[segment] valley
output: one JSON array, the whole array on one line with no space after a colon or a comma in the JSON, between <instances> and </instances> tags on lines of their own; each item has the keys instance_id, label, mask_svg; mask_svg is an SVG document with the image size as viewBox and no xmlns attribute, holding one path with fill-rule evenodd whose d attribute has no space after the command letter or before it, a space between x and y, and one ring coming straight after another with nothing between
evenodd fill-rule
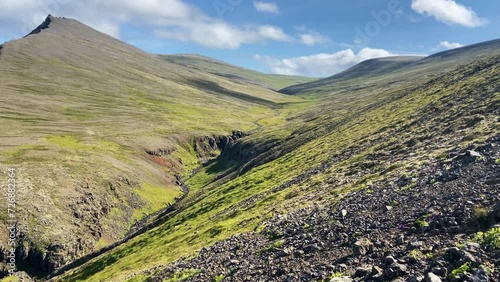
<instances>
[{"instance_id":1,"label":"valley","mask_svg":"<svg viewBox=\"0 0 500 282\"><path fill-rule=\"evenodd\" d=\"M28 234L19 234L19 269L40 281L397 281L428 281L435 275L451 281L495 281L500 279L499 255L500 151L500 39L438 53L427 57L403 56L368 60L332 77L317 79L294 76L267 75L198 55L157 55L146 53L74 20L49 16L42 26L27 37L5 43L0 50L1 123L0 162L2 170L15 166L18 172L19 223L28 225ZM6 233L0 239L5 253ZM8 216L1 211L2 225Z\"/></svg>"}]
</instances>

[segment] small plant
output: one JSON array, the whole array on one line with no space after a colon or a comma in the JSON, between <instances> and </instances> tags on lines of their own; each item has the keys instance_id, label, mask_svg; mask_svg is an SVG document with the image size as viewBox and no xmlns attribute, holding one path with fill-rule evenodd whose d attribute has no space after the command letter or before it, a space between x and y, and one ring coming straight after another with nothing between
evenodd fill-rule
<instances>
[{"instance_id":1,"label":"small plant","mask_svg":"<svg viewBox=\"0 0 500 282\"><path fill-rule=\"evenodd\" d=\"M457 278L468 272L471 272L472 268L470 263L466 263L453 270L452 271L449 276L453 279L456 278Z\"/></svg>"},{"instance_id":2,"label":"small plant","mask_svg":"<svg viewBox=\"0 0 500 282\"><path fill-rule=\"evenodd\" d=\"M281 234L277 233L279 232L274 231L270 231L268 232L267 233L267 238L274 241L275 240L276 240L281 237Z\"/></svg>"},{"instance_id":3,"label":"small plant","mask_svg":"<svg viewBox=\"0 0 500 282\"><path fill-rule=\"evenodd\" d=\"M330 279L337 278L341 277L348 276L346 272L335 272L330 275Z\"/></svg>"},{"instance_id":4,"label":"small plant","mask_svg":"<svg viewBox=\"0 0 500 282\"><path fill-rule=\"evenodd\" d=\"M416 260L423 258L424 256L421 251L414 249L416 250L412 250L409 254L408 257Z\"/></svg>"},{"instance_id":5,"label":"small plant","mask_svg":"<svg viewBox=\"0 0 500 282\"><path fill-rule=\"evenodd\" d=\"M435 252L431 252L424 255L424 258L427 260L433 260L443 256L445 253L446 252L445 249L443 249Z\"/></svg>"},{"instance_id":6,"label":"small plant","mask_svg":"<svg viewBox=\"0 0 500 282\"><path fill-rule=\"evenodd\" d=\"M496 159L495 162L496 164L500 164L500 159Z\"/></svg>"},{"instance_id":7,"label":"small plant","mask_svg":"<svg viewBox=\"0 0 500 282\"><path fill-rule=\"evenodd\" d=\"M484 270L490 274L494 274L495 270L495 265L491 263L487 263L489 262L486 263L481 265L480 267L484 269Z\"/></svg>"},{"instance_id":8,"label":"small plant","mask_svg":"<svg viewBox=\"0 0 500 282\"><path fill-rule=\"evenodd\" d=\"M487 249L490 250L500 250L500 227L496 227L491 229L486 232L479 232L474 236L473 240L479 243Z\"/></svg>"},{"instance_id":9,"label":"small plant","mask_svg":"<svg viewBox=\"0 0 500 282\"><path fill-rule=\"evenodd\" d=\"M221 274L213 278L212 282L221 282L225 277L225 275Z\"/></svg>"},{"instance_id":10,"label":"small plant","mask_svg":"<svg viewBox=\"0 0 500 282\"><path fill-rule=\"evenodd\" d=\"M489 211L488 209L481 206L478 206L474 208L473 214L471 220L472 224L484 227L486 227L488 223Z\"/></svg>"},{"instance_id":11,"label":"small plant","mask_svg":"<svg viewBox=\"0 0 500 282\"><path fill-rule=\"evenodd\" d=\"M408 184L410 185L407 185L401 188L401 191L406 191L410 189L415 187L417 185L413 184Z\"/></svg>"},{"instance_id":12,"label":"small plant","mask_svg":"<svg viewBox=\"0 0 500 282\"><path fill-rule=\"evenodd\" d=\"M281 247L285 244L285 240L277 240L279 241L275 241L273 245L276 249Z\"/></svg>"},{"instance_id":13,"label":"small plant","mask_svg":"<svg viewBox=\"0 0 500 282\"><path fill-rule=\"evenodd\" d=\"M457 248L461 249L465 249L467 245L466 243L458 243L458 242L455 244Z\"/></svg>"},{"instance_id":14,"label":"small plant","mask_svg":"<svg viewBox=\"0 0 500 282\"><path fill-rule=\"evenodd\" d=\"M271 245L267 247L262 248L257 250L257 253L271 252L276 250L276 249L280 248L285 244L285 240L279 240L277 241L276 241Z\"/></svg>"},{"instance_id":15,"label":"small plant","mask_svg":"<svg viewBox=\"0 0 500 282\"><path fill-rule=\"evenodd\" d=\"M416 226L417 227L422 229L425 228L429 227L429 223L424 219L420 219L415 222Z\"/></svg>"},{"instance_id":16,"label":"small plant","mask_svg":"<svg viewBox=\"0 0 500 282\"><path fill-rule=\"evenodd\" d=\"M312 226L309 225L311 224L305 223L303 227L303 228L307 230L308 229Z\"/></svg>"}]
</instances>

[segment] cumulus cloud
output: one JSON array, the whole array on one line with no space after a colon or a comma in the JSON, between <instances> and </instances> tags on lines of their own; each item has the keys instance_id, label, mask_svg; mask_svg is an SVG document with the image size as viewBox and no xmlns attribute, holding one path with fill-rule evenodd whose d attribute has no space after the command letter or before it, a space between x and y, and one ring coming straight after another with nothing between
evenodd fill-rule
<instances>
[{"instance_id":1,"label":"cumulus cloud","mask_svg":"<svg viewBox=\"0 0 500 282\"><path fill-rule=\"evenodd\" d=\"M210 17L195 6L189 4L182 0L145 0L141 1L129 0L109 0L105 1L89 0L49 0L45 1L33 0L0 0L0 32L7 30L13 30L15 34L2 34L13 38L17 38L28 33L38 25L49 13L58 16L63 16L76 19L100 31L118 38L122 24L135 24L146 25L155 30L154 34L160 38L173 39L188 42L192 42L209 48L236 49L242 45L269 41L292 42L292 37L288 35L279 27L268 25L243 26L233 25L218 18Z\"/></svg>"},{"instance_id":2,"label":"cumulus cloud","mask_svg":"<svg viewBox=\"0 0 500 282\"><path fill-rule=\"evenodd\" d=\"M278 27L267 25L256 27L238 28L221 21L210 22L188 23L171 28L159 29L154 32L158 37L178 40L186 42L193 42L203 46L211 48L230 49L236 49L245 44L256 43L268 40L281 41L285 42L290 40L288 36Z\"/></svg>"},{"instance_id":3,"label":"cumulus cloud","mask_svg":"<svg viewBox=\"0 0 500 282\"><path fill-rule=\"evenodd\" d=\"M350 49L346 49L332 54L324 53L307 56L281 59L277 59L269 56L256 55L254 59L259 61L270 67L272 73L286 75L301 75L317 77L324 77L332 75L347 69L363 61L374 58L393 56L396 55L382 49L363 48L357 53Z\"/></svg>"},{"instance_id":4,"label":"cumulus cloud","mask_svg":"<svg viewBox=\"0 0 500 282\"><path fill-rule=\"evenodd\" d=\"M412 4L411 6L413 10L421 14L434 17L438 21L451 25L459 25L467 27L477 27L486 24L487 20L478 16L472 9L463 5L459 4L454 0L412 0Z\"/></svg>"},{"instance_id":5,"label":"cumulus cloud","mask_svg":"<svg viewBox=\"0 0 500 282\"><path fill-rule=\"evenodd\" d=\"M318 45L327 45L331 41L329 37L318 32L307 28L307 27L302 25L300 26L296 26L295 28L296 32L295 37L295 42L297 42L304 45L312 47Z\"/></svg>"},{"instance_id":6,"label":"cumulus cloud","mask_svg":"<svg viewBox=\"0 0 500 282\"><path fill-rule=\"evenodd\" d=\"M279 8L277 4L273 2L255 1L254 2L254 6L257 11L264 13L278 14L279 12Z\"/></svg>"},{"instance_id":7,"label":"cumulus cloud","mask_svg":"<svg viewBox=\"0 0 500 282\"><path fill-rule=\"evenodd\" d=\"M459 43L446 41L439 42L438 49L444 49L446 50L453 49L462 47L465 46Z\"/></svg>"},{"instance_id":8,"label":"cumulus cloud","mask_svg":"<svg viewBox=\"0 0 500 282\"><path fill-rule=\"evenodd\" d=\"M308 46L323 45L329 42L329 38L317 32L313 31L309 31L304 33L299 33L298 36L301 43Z\"/></svg>"}]
</instances>

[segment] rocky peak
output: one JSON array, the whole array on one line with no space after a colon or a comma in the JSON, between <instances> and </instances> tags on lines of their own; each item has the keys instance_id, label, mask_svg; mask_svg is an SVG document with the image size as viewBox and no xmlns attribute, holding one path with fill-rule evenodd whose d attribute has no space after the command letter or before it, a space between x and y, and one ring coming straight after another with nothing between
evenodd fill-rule
<instances>
[{"instance_id":1,"label":"rocky peak","mask_svg":"<svg viewBox=\"0 0 500 282\"><path fill-rule=\"evenodd\" d=\"M43 22L36 28L30 33L24 37L40 33L43 30L49 28L50 24L54 21L55 17L53 17L50 13Z\"/></svg>"}]
</instances>

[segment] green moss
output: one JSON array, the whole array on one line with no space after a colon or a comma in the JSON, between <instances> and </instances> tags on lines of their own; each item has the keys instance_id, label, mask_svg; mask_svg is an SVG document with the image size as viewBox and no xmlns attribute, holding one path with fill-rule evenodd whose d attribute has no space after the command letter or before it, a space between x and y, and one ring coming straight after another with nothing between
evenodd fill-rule
<instances>
[{"instance_id":1,"label":"green moss","mask_svg":"<svg viewBox=\"0 0 500 282\"><path fill-rule=\"evenodd\" d=\"M149 183L142 183L140 187L135 188L134 191L139 197L147 203L145 207L139 210L139 209L134 210L134 219L138 219L142 218L143 214L157 211L165 208L168 203L175 203L175 198L183 193L175 186L160 186Z\"/></svg>"},{"instance_id":2,"label":"green moss","mask_svg":"<svg viewBox=\"0 0 500 282\"><path fill-rule=\"evenodd\" d=\"M285 244L285 240L278 240L273 243L274 248L280 248Z\"/></svg>"},{"instance_id":3,"label":"green moss","mask_svg":"<svg viewBox=\"0 0 500 282\"><path fill-rule=\"evenodd\" d=\"M212 282L219 282L223 281L223 280L226 276L222 274L221 274L217 276L212 279Z\"/></svg>"},{"instance_id":4,"label":"green moss","mask_svg":"<svg viewBox=\"0 0 500 282\"><path fill-rule=\"evenodd\" d=\"M142 282L147 281L148 277L148 276L141 274L139 274L128 280L126 281L129 282Z\"/></svg>"},{"instance_id":5,"label":"green moss","mask_svg":"<svg viewBox=\"0 0 500 282\"><path fill-rule=\"evenodd\" d=\"M173 277L170 278L165 280L165 282L181 282L191 278L199 274L201 271L197 269L185 269L187 270L182 270L175 273L174 273Z\"/></svg>"},{"instance_id":6,"label":"green moss","mask_svg":"<svg viewBox=\"0 0 500 282\"><path fill-rule=\"evenodd\" d=\"M91 150L92 148L93 147L82 143L81 139L78 138L74 136L60 135L55 135L51 136L45 137L48 142L58 146L62 148L74 150Z\"/></svg>"},{"instance_id":7,"label":"green moss","mask_svg":"<svg viewBox=\"0 0 500 282\"><path fill-rule=\"evenodd\" d=\"M415 222L416 226L417 227L422 229L428 227L429 227L429 223L424 219L420 219Z\"/></svg>"},{"instance_id":8,"label":"green moss","mask_svg":"<svg viewBox=\"0 0 500 282\"><path fill-rule=\"evenodd\" d=\"M459 267L451 271L451 272L449 275L450 278L454 279L459 277L466 273L473 271L470 263L465 263Z\"/></svg>"},{"instance_id":9,"label":"green moss","mask_svg":"<svg viewBox=\"0 0 500 282\"><path fill-rule=\"evenodd\" d=\"M46 147L39 145L20 145L22 146L18 146L13 149L6 151L2 152L2 154L12 161L17 160L21 160L25 158L28 153L35 151L46 151L47 149Z\"/></svg>"},{"instance_id":10,"label":"green moss","mask_svg":"<svg viewBox=\"0 0 500 282\"><path fill-rule=\"evenodd\" d=\"M412 258L417 260L422 258L425 257L422 253L421 251L414 249L416 250L412 250L408 255L409 258Z\"/></svg>"},{"instance_id":11,"label":"green moss","mask_svg":"<svg viewBox=\"0 0 500 282\"><path fill-rule=\"evenodd\" d=\"M16 282L20 281L18 277L14 276L7 276L9 277L2 278L0 281L1 282Z\"/></svg>"},{"instance_id":12,"label":"green moss","mask_svg":"<svg viewBox=\"0 0 500 282\"><path fill-rule=\"evenodd\" d=\"M346 272L335 272L330 275L330 279L344 277L349 277L348 273Z\"/></svg>"},{"instance_id":13,"label":"green moss","mask_svg":"<svg viewBox=\"0 0 500 282\"><path fill-rule=\"evenodd\" d=\"M484 232L479 232L474 235L473 240L479 243L483 246L489 250L500 250L500 227L496 227Z\"/></svg>"}]
</instances>

